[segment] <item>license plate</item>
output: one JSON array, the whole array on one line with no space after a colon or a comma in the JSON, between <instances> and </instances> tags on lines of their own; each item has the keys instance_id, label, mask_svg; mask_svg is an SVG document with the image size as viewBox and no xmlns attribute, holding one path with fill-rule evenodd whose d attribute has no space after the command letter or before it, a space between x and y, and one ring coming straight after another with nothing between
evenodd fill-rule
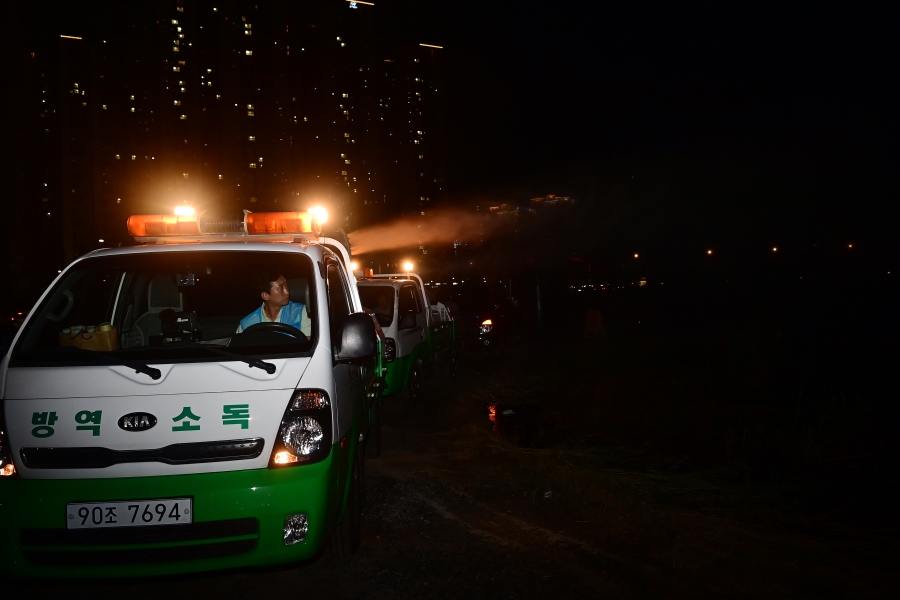
<instances>
[{"instance_id":1,"label":"license plate","mask_svg":"<svg viewBox=\"0 0 900 600\"><path fill-rule=\"evenodd\" d=\"M192 498L170 498L163 499L67 504L67 529L80 529L95 528L190 524L192 520Z\"/></svg>"}]
</instances>

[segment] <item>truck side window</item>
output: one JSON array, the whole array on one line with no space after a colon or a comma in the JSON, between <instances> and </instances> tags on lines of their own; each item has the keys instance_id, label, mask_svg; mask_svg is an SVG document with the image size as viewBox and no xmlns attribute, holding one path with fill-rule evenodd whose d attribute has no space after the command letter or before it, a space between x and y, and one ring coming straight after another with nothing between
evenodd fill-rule
<instances>
[{"instance_id":1,"label":"truck side window","mask_svg":"<svg viewBox=\"0 0 900 600\"><path fill-rule=\"evenodd\" d=\"M344 319L351 311L346 288L341 274L337 265L332 263L327 265L327 284L329 308L329 320L332 343L333 345L339 341L340 330Z\"/></svg>"},{"instance_id":2,"label":"truck side window","mask_svg":"<svg viewBox=\"0 0 900 600\"><path fill-rule=\"evenodd\" d=\"M416 300L413 286L403 286L399 292L399 305L398 307L400 315L419 312Z\"/></svg>"}]
</instances>

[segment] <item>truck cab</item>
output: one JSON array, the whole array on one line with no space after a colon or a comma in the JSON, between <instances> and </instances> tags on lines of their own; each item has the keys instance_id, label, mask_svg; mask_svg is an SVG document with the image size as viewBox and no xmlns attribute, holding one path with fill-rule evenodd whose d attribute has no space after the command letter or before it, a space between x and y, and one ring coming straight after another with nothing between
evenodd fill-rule
<instances>
[{"instance_id":1,"label":"truck cab","mask_svg":"<svg viewBox=\"0 0 900 600\"><path fill-rule=\"evenodd\" d=\"M413 273L401 274L379 274L358 278L357 283L364 310L376 317L384 333L386 348L384 356L386 370L383 394L387 396L403 395L413 401L421 396L425 370L441 366L447 374L454 375L458 351L454 321L447 307L439 303L432 304L421 277Z\"/></svg>"},{"instance_id":2,"label":"truck cab","mask_svg":"<svg viewBox=\"0 0 900 600\"><path fill-rule=\"evenodd\" d=\"M321 225L308 213L245 213L244 219L227 222L158 215L131 217L128 228L140 245L94 251L68 265L38 300L0 364L0 521L0 558L21 576L90 577L157 575L286 563L313 558L327 547L340 556L354 552L359 543L364 448L372 402L380 395L381 353L373 319L363 312L346 249L321 235ZM276 318L250 318L265 308L268 294L284 297Z\"/></svg>"}]
</instances>

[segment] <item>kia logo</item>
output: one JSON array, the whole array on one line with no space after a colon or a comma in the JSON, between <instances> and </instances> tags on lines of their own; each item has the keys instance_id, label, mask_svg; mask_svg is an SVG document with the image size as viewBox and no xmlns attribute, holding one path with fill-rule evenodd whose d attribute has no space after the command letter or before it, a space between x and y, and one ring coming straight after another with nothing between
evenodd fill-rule
<instances>
[{"instance_id":1,"label":"kia logo","mask_svg":"<svg viewBox=\"0 0 900 600\"><path fill-rule=\"evenodd\" d=\"M122 416L118 421L118 427L126 431L144 431L153 428L157 423L157 419L153 414L142 412L134 412Z\"/></svg>"}]
</instances>

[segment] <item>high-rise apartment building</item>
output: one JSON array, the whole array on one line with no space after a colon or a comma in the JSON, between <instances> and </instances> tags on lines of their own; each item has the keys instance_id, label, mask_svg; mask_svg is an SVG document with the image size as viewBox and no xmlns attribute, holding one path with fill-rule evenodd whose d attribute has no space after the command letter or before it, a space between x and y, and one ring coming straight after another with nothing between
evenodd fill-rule
<instances>
[{"instance_id":1,"label":"high-rise apartment building","mask_svg":"<svg viewBox=\"0 0 900 600\"><path fill-rule=\"evenodd\" d=\"M48 32L33 23L28 60L30 111L39 116L23 124L34 141L23 157L23 168L34 170L21 213L30 221L41 219L54 234L45 239L33 267L51 274L78 255L97 247L130 243L123 226L128 214L168 212L181 203L222 214L251 210L302 210L314 204L328 205L338 226L349 230L397 215L425 213L445 186L443 164L441 47L422 44L432 40L387 40L379 36L375 4L342 0L206 1L162 0L154 3L88 2L70 29ZM12 248L24 257L28 242L24 235Z\"/></svg>"}]
</instances>

